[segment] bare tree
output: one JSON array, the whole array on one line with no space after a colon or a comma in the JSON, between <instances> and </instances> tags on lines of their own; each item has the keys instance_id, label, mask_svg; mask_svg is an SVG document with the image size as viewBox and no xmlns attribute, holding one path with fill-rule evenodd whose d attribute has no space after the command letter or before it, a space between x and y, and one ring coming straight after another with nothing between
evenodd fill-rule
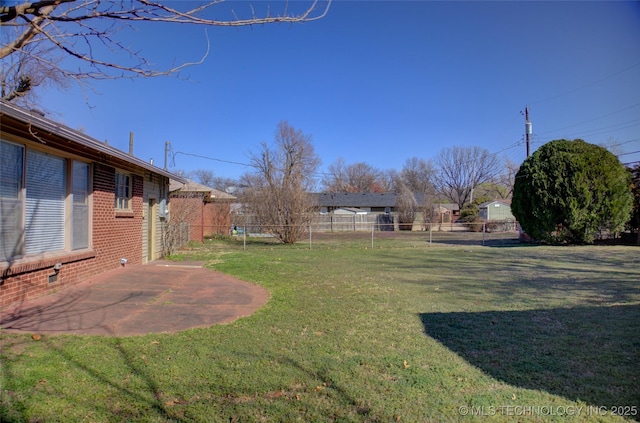
<instances>
[{"instance_id":1,"label":"bare tree","mask_svg":"<svg viewBox=\"0 0 640 423\"><path fill-rule=\"evenodd\" d=\"M425 224L431 221L434 213L435 190L433 182L435 171L431 162L416 157L412 157L406 161L401 172L397 173L393 176L393 191L397 193L397 197L396 208L398 212L398 217L402 228L402 224L415 223L419 212Z\"/></svg>"},{"instance_id":2,"label":"bare tree","mask_svg":"<svg viewBox=\"0 0 640 423\"><path fill-rule=\"evenodd\" d=\"M240 183L237 179L226 177L217 176L213 178L211 187L218 190L234 195L241 189Z\"/></svg>"},{"instance_id":3,"label":"bare tree","mask_svg":"<svg viewBox=\"0 0 640 423\"><path fill-rule=\"evenodd\" d=\"M278 123L273 149L263 142L259 153L251 156L250 161L255 171L242 177L245 187L242 200L250 213L254 215L260 224L284 243L291 244L301 239L312 216L311 212L317 207L309 193L315 184L314 174L320 162L311 142L311 137L296 129L285 121Z\"/></svg>"},{"instance_id":4,"label":"bare tree","mask_svg":"<svg viewBox=\"0 0 640 423\"><path fill-rule=\"evenodd\" d=\"M198 25L205 27L234 27L276 23L300 23L321 19L328 12L330 1L317 0L301 3L287 4L279 14L273 14L269 8L259 15L252 6L245 14L237 14L231 9L225 10L227 18L212 17L212 10L215 5L216 12L222 12L220 5L223 0L215 0L200 2L163 2L147 0L25 0L21 2L0 2L0 22L4 32L12 35L3 40L0 46L0 61L12 56L24 56L19 60L27 60L33 64L32 69L41 69L46 74L56 74L79 81L86 79L110 79L128 77L148 77L175 74L187 66L203 62L209 52L192 62L177 64L164 69L158 69L143 56L139 50L124 41L125 30L143 22ZM32 80L16 85L15 94L25 93L25 87L33 86L33 76L29 75ZM60 57L67 59L61 62Z\"/></svg>"},{"instance_id":5,"label":"bare tree","mask_svg":"<svg viewBox=\"0 0 640 423\"><path fill-rule=\"evenodd\" d=\"M416 217L416 213L418 210L418 200L415 194L403 180L397 180L395 189L396 193L396 209L398 217L398 221L400 229L403 230L411 229Z\"/></svg>"},{"instance_id":6,"label":"bare tree","mask_svg":"<svg viewBox=\"0 0 640 423\"><path fill-rule=\"evenodd\" d=\"M510 200L512 196L515 180L515 176L519 170L519 166L509 159L506 159L502 170L493 180L483 183L478 187L478 191L475 197L482 196L487 198L490 200L499 199L506 200Z\"/></svg>"},{"instance_id":7,"label":"bare tree","mask_svg":"<svg viewBox=\"0 0 640 423\"><path fill-rule=\"evenodd\" d=\"M443 149L435 161L439 169L435 179L438 190L447 198L462 208L466 203L473 203L474 191L480 184L492 180L500 171L499 161L494 154L490 154L487 150L477 146L471 147L454 147Z\"/></svg>"},{"instance_id":8,"label":"bare tree","mask_svg":"<svg viewBox=\"0 0 640 423\"><path fill-rule=\"evenodd\" d=\"M5 58L0 61L0 98L6 101L11 101L24 105L35 102L34 88L49 85L65 88L67 84L66 78L54 67L41 66L34 57L49 57L49 61L57 65L63 58L57 55L53 47L47 47L40 45L29 45L24 47L24 51L20 51ZM3 28L0 37L0 43L6 45L15 33L8 28Z\"/></svg>"},{"instance_id":9,"label":"bare tree","mask_svg":"<svg viewBox=\"0 0 640 423\"><path fill-rule=\"evenodd\" d=\"M436 171L432 162L427 160L412 157L406 161L401 172L401 178L407 186L410 191L416 195L416 211L420 212L424 223L426 224L433 221L435 216L436 189L435 185Z\"/></svg>"},{"instance_id":10,"label":"bare tree","mask_svg":"<svg viewBox=\"0 0 640 423\"><path fill-rule=\"evenodd\" d=\"M434 184L435 170L433 164L429 161L415 157L413 157L406 160L400 175L401 178L412 192L419 193L433 193L434 189Z\"/></svg>"},{"instance_id":11,"label":"bare tree","mask_svg":"<svg viewBox=\"0 0 640 423\"><path fill-rule=\"evenodd\" d=\"M215 179L213 171L204 169L197 169L189 173L189 178L203 185L208 187L213 188L214 180Z\"/></svg>"},{"instance_id":12,"label":"bare tree","mask_svg":"<svg viewBox=\"0 0 640 423\"><path fill-rule=\"evenodd\" d=\"M386 192L388 187L387 179L383 172L363 162L359 162L349 165L345 164L344 159L340 158L328 167L328 175L323 179L322 184L325 191L334 192L352 193L365 192L375 192L379 193Z\"/></svg>"},{"instance_id":13,"label":"bare tree","mask_svg":"<svg viewBox=\"0 0 640 423\"><path fill-rule=\"evenodd\" d=\"M171 193L169 221L163 222L162 235L162 255L165 256L174 254L188 243L191 237L191 225L193 222L194 213L200 209L202 201L202 193L191 191L179 191Z\"/></svg>"}]
</instances>

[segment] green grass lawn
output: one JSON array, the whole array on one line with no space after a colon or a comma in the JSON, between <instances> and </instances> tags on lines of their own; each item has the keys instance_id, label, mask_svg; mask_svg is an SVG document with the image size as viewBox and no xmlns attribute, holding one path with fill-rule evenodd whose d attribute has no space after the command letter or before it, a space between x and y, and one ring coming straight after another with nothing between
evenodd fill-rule
<instances>
[{"instance_id":1,"label":"green grass lawn","mask_svg":"<svg viewBox=\"0 0 640 423\"><path fill-rule=\"evenodd\" d=\"M443 246L401 248L379 241L376 248L344 248L328 244L311 249L255 242L245 252L238 248L238 241L219 240L192 248L176 259L204 260L210 267L267 287L271 296L267 305L255 314L230 324L178 333L126 338L64 336L44 336L36 342L30 336L0 334L1 375L0 422L138 422L383 422L528 421L623 421L611 413L611 406L631 420L640 420L640 251L637 247Z\"/></svg>"}]
</instances>

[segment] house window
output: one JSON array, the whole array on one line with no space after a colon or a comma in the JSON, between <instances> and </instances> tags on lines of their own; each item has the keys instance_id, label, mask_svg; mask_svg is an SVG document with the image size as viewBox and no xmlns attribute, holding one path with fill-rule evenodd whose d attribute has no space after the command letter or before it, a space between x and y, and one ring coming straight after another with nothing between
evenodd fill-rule
<instances>
[{"instance_id":1,"label":"house window","mask_svg":"<svg viewBox=\"0 0 640 423\"><path fill-rule=\"evenodd\" d=\"M321 207L321 214L328 214L328 208L326 207Z\"/></svg>"},{"instance_id":2,"label":"house window","mask_svg":"<svg viewBox=\"0 0 640 423\"><path fill-rule=\"evenodd\" d=\"M72 172L72 213L71 248L75 250L89 247L89 164L77 161L73 161Z\"/></svg>"},{"instance_id":3,"label":"house window","mask_svg":"<svg viewBox=\"0 0 640 423\"><path fill-rule=\"evenodd\" d=\"M39 254L50 251L65 250L65 202L66 196L65 159L36 151L28 150L26 162L26 192L25 215L25 251L27 255Z\"/></svg>"},{"instance_id":4,"label":"house window","mask_svg":"<svg viewBox=\"0 0 640 423\"><path fill-rule=\"evenodd\" d=\"M132 179L130 175L119 172L116 172L115 191L115 208L122 210L130 210L131 202L131 192L132 194L131 183Z\"/></svg>"},{"instance_id":5,"label":"house window","mask_svg":"<svg viewBox=\"0 0 640 423\"><path fill-rule=\"evenodd\" d=\"M52 252L89 248L89 202L90 198L89 177L89 165L39 151L29 149L17 144L0 141L0 210L2 218L0 222L0 261L10 260Z\"/></svg>"},{"instance_id":6,"label":"house window","mask_svg":"<svg viewBox=\"0 0 640 423\"><path fill-rule=\"evenodd\" d=\"M23 197L22 198L23 179L24 147L16 144L0 141L0 216L2 216L0 223L0 260L5 260L22 254L22 231Z\"/></svg>"},{"instance_id":7,"label":"house window","mask_svg":"<svg viewBox=\"0 0 640 423\"><path fill-rule=\"evenodd\" d=\"M390 207L385 207L385 214L387 214L387 215L391 213L391 211Z\"/></svg>"}]
</instances>

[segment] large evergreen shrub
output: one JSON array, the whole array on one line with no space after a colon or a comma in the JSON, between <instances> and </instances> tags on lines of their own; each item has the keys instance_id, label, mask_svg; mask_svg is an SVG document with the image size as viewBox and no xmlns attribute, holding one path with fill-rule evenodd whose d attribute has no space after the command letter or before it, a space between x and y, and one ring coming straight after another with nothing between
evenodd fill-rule
<instances>
[{"instance_id":1,"label":"large evergreen shrub","mask_svg":"<svg viewBox=\"0 0 640 423\"><path fill-rule=\"evenodd\" d=\"M602 147L577 139L552 141L542 146L523 163L516 176L512 204L512 211L526 233L535 239L555 243L565 242L576 243L592 243L598 234L604 233L613 234L622 230L630 215L632 207L632 195L630 191L630 175L615 155Z\"/></svg>"}]
</instances>

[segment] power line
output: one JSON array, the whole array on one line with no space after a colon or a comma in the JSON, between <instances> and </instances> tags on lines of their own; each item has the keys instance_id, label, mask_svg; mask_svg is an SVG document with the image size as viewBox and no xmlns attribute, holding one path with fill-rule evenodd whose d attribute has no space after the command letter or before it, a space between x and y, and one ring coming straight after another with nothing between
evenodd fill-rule
<instances>
[{"instance_id":1,"label":"power line","mask_svg":"<svg viewBox=\"0 0 640 423\"><path fill-rule=\"evenodd\" d=\"M227 160L195 154L178 151L173 154L174 159L178 154L186 155L187 156L196 157L209 160L214 161L230 164L239 165L247 167L254 167L253 165L245 163Z\"/></svg>"},{"instance_id":2,"label":"power line","mask_svg":"<svg viewBox=\"0 0 640 423\"><path fill-rule=\"evenodd\" d=\"M536 101L529 103L532 104L536 104L541 103L547 101L553 100L578 91L596 84L619 75L636 67L640 66L640 62L638 62L626 68L604 77L597 80L577 87L559 94Z\"/></svg>"},{"instance_id":3,"label":"power line","mask_svg":"<svg viewBox=\"0 0 640 423\"><path fill-rule=\"evenodd\" d=\"M564 137L574 138L577 137L586 137L604 134L610 133L640 125L640 119L633 119L628 121L616 123L610 125L579 132L567 133L560 136Z\"/></svg>"},{"instance_id":4,"label":"power line","mask_svg":"<svg viewBox=\"0 0 640 423\"><path fill-rule=\"evenodd\" d=\"M577 123L554 129L541 132L540 134L553 133L553 132L577 126L604 118L627 110L636 107L640 106L640 103L635 103L637 104L630 105L618 110L599 116L583 121Z\"/></svg>"},{"instance_id":5,"label":"power line","mask_svg":"<svg viewBox=\"0 0 640 423\"><path fill-rule=\"evenodd\" d=\"M618 157L628 155L639 153L640 153L640 150L631 152L623 153L617 155Z\"/></svg>"},{"instance_id":6,"label":"power line","mask_svg":"<svg viewBox=\"0 0 640 423\"><path fill-rule=\"evenodd\" d=\"M609 147L615 147L627 144L633 142L635 142L640 141L640 138L635 139L629 140L626 141L613 144L609 145Z\"/></svg>"}]
</instances>

